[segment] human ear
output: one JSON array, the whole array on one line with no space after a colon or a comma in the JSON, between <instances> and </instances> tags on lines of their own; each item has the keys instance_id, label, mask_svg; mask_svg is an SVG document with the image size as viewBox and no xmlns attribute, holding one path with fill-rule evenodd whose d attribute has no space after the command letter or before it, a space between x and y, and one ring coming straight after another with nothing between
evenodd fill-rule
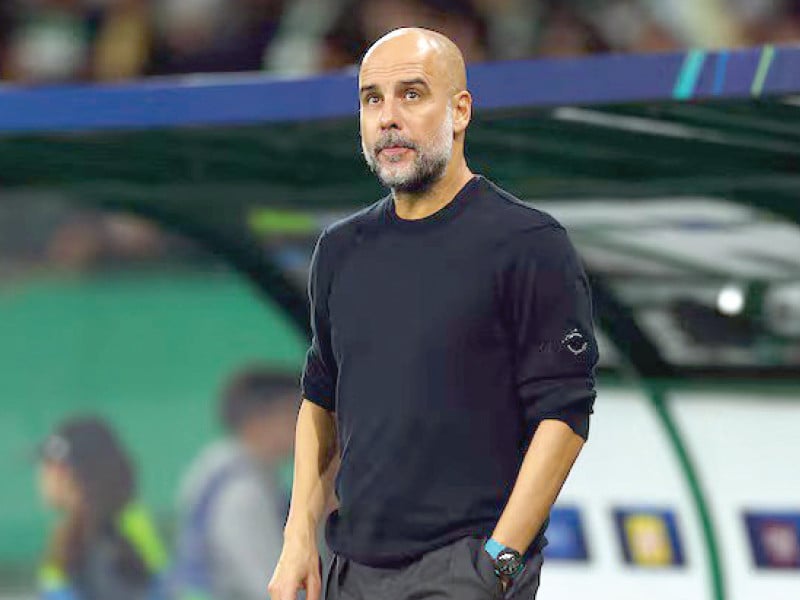
<instances>
[{"instance_id":1,"label":"human ear","mask_svg":"<svg viewBox=\"0 0 800 600\"><path fill-rule=\"evenodd\" d=\"M472 98L470 93L464 90L456 94L452 97L453 107L453 128L455 133L460 133L464 131L470 123L472 114Z\"/></svg>"}]
</instances>

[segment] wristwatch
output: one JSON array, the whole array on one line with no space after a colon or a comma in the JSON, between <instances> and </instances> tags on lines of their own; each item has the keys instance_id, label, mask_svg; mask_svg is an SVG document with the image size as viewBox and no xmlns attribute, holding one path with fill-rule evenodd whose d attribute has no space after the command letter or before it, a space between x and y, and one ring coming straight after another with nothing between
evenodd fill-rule
<instances>
[{"instance_id":1,"label":"wristwatch","mask_svg":"<svg viewBox=\"0 0 800 600\"><path fill-rule=\"evenodd\" d=\"M505 546L490 537L485 544L484 549L490 556L493 560L495 573L501 580L503 584L504 590L508 587L524 566L523 560L519 552L511 548Z\"/></svg>"}]
</instances>

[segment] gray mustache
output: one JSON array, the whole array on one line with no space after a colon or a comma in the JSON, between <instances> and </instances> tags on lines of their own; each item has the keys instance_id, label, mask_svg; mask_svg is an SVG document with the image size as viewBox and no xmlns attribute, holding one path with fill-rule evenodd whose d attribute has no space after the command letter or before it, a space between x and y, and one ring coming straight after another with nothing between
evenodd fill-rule
<instances>
[{"instance_id":1,"label":"gray mustache","mask_svg":"<svg viewBox=\"0 0 800 600\"><path fill-rule=\"evenodd\" d=\"M379 141L375 146L375 152L377 153L388 147L402 147L416 150L416 145L409 141L397 136L389 136Z\"/></svg>"}]
</instances>

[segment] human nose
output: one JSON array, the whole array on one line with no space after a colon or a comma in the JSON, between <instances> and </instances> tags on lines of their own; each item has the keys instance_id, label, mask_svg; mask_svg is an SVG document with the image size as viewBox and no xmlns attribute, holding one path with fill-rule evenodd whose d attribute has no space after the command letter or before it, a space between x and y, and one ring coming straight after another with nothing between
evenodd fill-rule
<instances>
[{"instance_id":1,"label":"human nose","mask_svg":"<svg viewBox=\"0 0 800 600\"><path fill-rule=\"evenodd\" d=\"M395 102L390 98L386 98L382 104L379 121L381 129L388 129L392 128L399 129L400 125L397 107Z\"/></svg>"}]
</instances>

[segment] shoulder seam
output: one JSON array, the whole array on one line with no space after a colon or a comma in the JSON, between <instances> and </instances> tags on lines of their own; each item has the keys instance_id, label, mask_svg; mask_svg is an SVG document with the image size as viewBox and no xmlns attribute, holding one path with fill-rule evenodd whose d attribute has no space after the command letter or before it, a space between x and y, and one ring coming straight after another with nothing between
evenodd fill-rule
<instances>
[{"instance_id":1,"label":"shoulder seam","mask_svg":"<svg viewBox=\"0 0 800 600\"><path fill-rule=\"evenodd\" d=\"M370 214L379 209L379 205L385 200L385 197L355 212L329 223L323 230L322 235L331 235L336 230L353 226L357 227L363 224Z\"/></svg>"},{"instance_id":2,"label":"shoulder seam","mask_svg":"<svg viewBox=\"0 0 800 600\"><path fill-rule=\"evenodd\" d=\"M521 209L542 217L544 222L535 224L524 230L540 229L549 227L566 231L565 227L550 214L538 209L519 199L510 193L491 182L487 180L490 185L493 192L506 203L510 205L519 207Z\"/></svg>"}]
</instances>

